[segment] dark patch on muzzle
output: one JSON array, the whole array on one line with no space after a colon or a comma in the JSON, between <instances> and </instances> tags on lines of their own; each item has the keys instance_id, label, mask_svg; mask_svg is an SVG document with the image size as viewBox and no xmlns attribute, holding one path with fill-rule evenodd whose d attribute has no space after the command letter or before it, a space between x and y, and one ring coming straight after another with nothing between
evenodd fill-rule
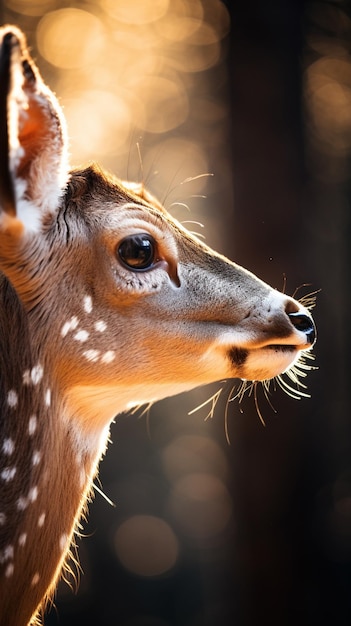
<instances>
[{"instance_id":1,"label":"dark patch on muzzle","mask_svg":"<svg viewBox=\"0 0 351 626\"><path fill-rule=\"evenodd\" d=\"M244 365L248 356L248 350L239 348L233 348L229 351L228 355L231 361L235 367L239 367Z\"/></svg>"}]
</instances>

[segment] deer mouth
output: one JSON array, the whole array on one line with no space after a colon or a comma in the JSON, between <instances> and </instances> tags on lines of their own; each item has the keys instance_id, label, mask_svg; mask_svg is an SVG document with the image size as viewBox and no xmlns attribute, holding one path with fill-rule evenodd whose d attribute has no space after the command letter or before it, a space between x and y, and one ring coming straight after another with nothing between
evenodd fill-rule
<instances>
[{"instance_id":1,"label":"deer mouth","mask_svg":"<svg viewBox=\"0 0 351 626\"><path fill-rule=\"evenodd\" d=\"M250 350L248 349L233 347L229 352L229 357L232 363L237 367L241 367L245 365L250 354L251 353L256 353L254 354L262 353L267 350L270 350L276 353L295 353L299 350L296 345L276 344L270 344L262 347Z\"/></svg>"},{"instance_id":2,"label":"deer mouth","mask_svg":"<svg viewBox=\"0 0 351 626\"><path fill-rule=\"evenodd\" d=\"M279 352L296 352L298 349L296 345L275 344L272 344L264 347L263 349L267 349L272 350Z\"/></svg>"},{"instance_id":3,"label":"deer mouth","mask_svg":"<svg viewBox=\"0 0 351 626\"><path fill-rule=\"evenodd\" d=\"M264 346L250 349L235 347L229 350L228 356L235 371L238 377L248 380L267 380L281 374L292 366L295 362L301 350L298 345L290 344L269 344Z\"/></svg>"}]
</instances>

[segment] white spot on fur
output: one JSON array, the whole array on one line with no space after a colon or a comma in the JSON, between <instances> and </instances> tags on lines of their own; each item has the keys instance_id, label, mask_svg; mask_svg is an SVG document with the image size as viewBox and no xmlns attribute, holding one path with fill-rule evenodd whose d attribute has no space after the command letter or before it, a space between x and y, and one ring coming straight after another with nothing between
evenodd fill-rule
<instances>
[{"instance_id":1,"label":"white spot on fur","mask_svg":"<svg viewBox=\"0 0 351 626\"><path fill-rule=\"evenodd\" d=\"M88 332L84 330L80 330L74 335L74 339L81 342L85 342L88 338L89 337L89 333Z\"/></svg>"},{"instance_id":2,"label":"white spot on fur","mask_svg":"<svg viewBox=\"0 0 351 626\"><path fill-rule=\"evenodd\" d=\"M14 549L13 545L7 545L0 553L0 563L5 563L6 561L13 560L14 556Z\"/></svg>"},{"instance_id":3,"label":"white spot on fur","mask_svg":"<svg viewBox=\"0 0 351 626\"><path fill-rule=\"evenodd\" d=\"M0 526L3 526L6 522L6 517L5 513L0 512Z\"/></svg>"},{"instance_id":4,"label":"white spot on fur","mask_svg":"<svg viewBox=\"0 0 351 626\"><path fill-rule=\"evenodd\" d=\"M28 499L22 496L19 498L18 499L16 505L18 510L21 511L25 510L26 509L28 505Z\"/></svg>"},{"instance_id":5,"label":"white spot on fur","mask_svg":"<svg viewBox=\"0 0 351 626\"><path fill-rule=\"evenodd\" d=\"M92 312L93 305L91 296L85 296L83 302L85 312L89 314Z\"/></svg>"},{"instance_id":6,"label":"white spot on fur","mask_svg":"<svg viewBox=\"0 0 351 626\"><path fill-rule=\"evenodd\" d=\"M46 515L47 514L43 513L39 516L38 521L38 527L43 527L45 521Z\"/></svg>"},{"instance_id":7,"label":"white spot on fur","mask_svg":"<svg viewBox=\"0 0 351 626\"><path fill-rule=\"evenodd\" d=\"M15 390L10 390L8 393L7 398L7 402L9 407L14 408L17 406L18 402L18 396Z\"/></svg>"},{"instance_id":8,"label":"white spot on fur","mask_svg":"<svg viewBox=\"0 0 351 626\"><path fill-rule=\"evenodd\" d=\"M36 385L42 380L43 374L43 369L41 365L39 364L32 368L31 373L31 380L34 385Z\"/></svg>"},{"instance_id":9,"label":"white spot on fur","mask_svg":"<svg viewBox=\"0 0 351 626\"><path fill-rule=\"evenodd\" d=\"M37 450L36 449L33 453L32 458L32 464L33 466L37 466L41 460L41 452Z\"/></svg>"},{"instance_id":10,"label":"white spot on fur","mask_svg":"<svg viewBox=\"0 0 351 626\"><path fill-rule=\"evenodd\" d=\"M94 326L96 331L100 332L104 332L105 331L107 327L106 323L102 320L98 320L100 321L95 322Z\"/></svg>"},{"instance_id":11,"label":"white spot on fur","mask_svg":"<svg viewBox=\"0 0 351 626\"><path fill-rule=\"evenodd\" d=\"M99 350L95 350L91 349L93 350L88 350L83 352L83 356L89 361L96 362L98 359L100 355L100 351Z\"/></svg>"},{"instance_id":12,"label":"white spot on fur","mask_svg":"<svg viewBox=\"0 0 351 626\"><path fill-rule=\"evenodd\" d=\"M5 576L6 578L10 578L13 575L14 571L14 565L13 563L9 563L5 571Z\"/></svg>"},{"instance_id":13,"label":"white spot on fur","mask_svg":"<svg viewBox=\"0 0 351 626\"><path fill-rule=\"evenodd\" d=\"M28 500L33 503L34 502L37 500L38 494L38 490L37 485L29 490L28 496Z\"/></svg>"},{"instance_id":14,"label":"white spot on fur","mask_svg":"<svg viewBox=\"0 0 351 626\"><path fill-rule=\"evenodd\" d=\"M45 404L48 408L51 404L51 392L50 388L48 388L45 393Z\"/></svg>"},{"instance_id":15,"label":"white spot on fur","mask_svg":"<svg viewBox=\"0 0 351 626\"><path fill-rule=\"evenodd\" d=\"M67 333L76 329L79 323L78 318L74 315L71 319L64 324L61 330L61 336L64 337L68 334Z\"/></svg>"},{"instance_id":16,"label":"white spot on fur","mask_svg":"<svg viewBox=\"0 0 351 626\"><path fill-rule=\"evenodd\" d=\"M37 427L37 417L34 415L33 415L29 418L28 429L29 436L33 436L36 431Z\"/></svg>"},{"instance_id":17,"label":"white spot on fur","mask_svg":"<svg viewBox=\"0 0 351 626\"><path fill-rule=\"evenodd\" d=\"M68 541L68 537L67 534L62 534L59 540L60 551L61 549L62 553L65 549Z\"/></svg>"},{"instance_id":18,"label":"white spot on fur","mask_svg":"<svg viewBox=\"0 0 351 626\"><path fill-rule=\"evenodd\" d=\"M24 547L26 543L27 539L27 533L22 533L19 537L18 542L19 546Z\"/></svg>"},{"instance_id":19,"label":"white spot on fur","mask_svg":"<svg viewBox=\"0 0 351 626\"><path fill-rule=\"evenodd\" d=\"M3 469L0 475L2 479L6 482L7 482L11 481L14 477L16 473L17 469L16 467L7 467Z\"/></svg>"},{"instance_id":20,"label":"white spot on fur","mask_svg":"<svg viewBox=\"0 0 351 626\"><path fill-rule=\"evenodd\" d=\"M32 368L32 370L25 370L22 377L24 385L28 385L32 384L36 385L42 380L43 374L43 370L42 366L39 364Z\"/></svg>"},{"instance_id":21,"label":"white spot on fur","mask_svg":"<svg viewBox=\"0 0 351 626\"><path fill-rule=\"evenodd\" d=\"M40 579L40 576L38 572L36 572L33 577L31 582L31 586L33 587L37 585Z\"/></svg>"},{"instance_id":22,"label":"white spot on fur","mask_svg":"<svg viewBox=\"0 0 351 626\"><path fill-rule=\"evenodd\" d=\"M2 448L5 455L11 456L13 454L15 447L13 440L10 438L8 438L4 440Z\"/></svg>"},{"instance_id":23,"label":"white spot on fur","mask_svg":"<svg viewBox=\"0 0 351 626\"><path fill-rule=\"evenodd\" d=\"M108 351L104 353L101 358L101 362L107 364L111 363L114 360L115 356L115 352L113 351Z\"/></svg>"}]
</instances>

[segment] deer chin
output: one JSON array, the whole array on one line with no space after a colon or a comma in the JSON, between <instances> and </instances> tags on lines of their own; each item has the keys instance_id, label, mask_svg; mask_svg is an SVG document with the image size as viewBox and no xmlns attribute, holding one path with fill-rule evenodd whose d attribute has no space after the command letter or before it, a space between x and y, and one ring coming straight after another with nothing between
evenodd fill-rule
<instances>
[{"instance_id":1,"label":"deer chin","mask_svg":"<svg viewBox=\"0 0 351 626\"><path fill-rule=\"evenodd\" d=\"M101 430L105 428L116 415L127 412L138 406L151 404L161 399L187 391L197 386L195 382L185 382L183 383L155 384L142 383L131 385L77 385L67 391L65 400L70 414L74 415L75 419L86 433L97 433L98 438Z\"/></svg>"},{"instance_id":2,"label":"deer chin","mask_svg":"<svg viewBox=\"0 0 351 626\"><path fill-rule=\"evenodd\" d=\"M298 347L294 345L276 344L270 345L254 349L241 349L235 348L230 351L230 357L235 368L240 370L240 378L253 381L262 381L271 379L283 373L292 367L297 361L303 351Z\"/></svg>"}]
</instances>

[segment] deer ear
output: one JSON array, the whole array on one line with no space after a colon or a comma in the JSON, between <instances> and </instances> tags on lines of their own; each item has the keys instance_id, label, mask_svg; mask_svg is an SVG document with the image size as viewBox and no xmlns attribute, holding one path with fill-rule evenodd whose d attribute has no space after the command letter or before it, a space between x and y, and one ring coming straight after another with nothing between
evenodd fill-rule
<instances>
[{"instance_id":1,"label":"deer ear","mask_svg":"<svg viewBox=\"0 0 351 626\"><path fill-rule=\"evenodd\" d=\"M27 50L24 35L16 28L11 26L1 30L0 75L0 204L3 211L10 217L17 217L27 230L36 230L44 214L57 210L60 196L68 180L68 166L66 132L64 119L59 105L54 95L44 83Z\"/></svg>"}]
</instances>

